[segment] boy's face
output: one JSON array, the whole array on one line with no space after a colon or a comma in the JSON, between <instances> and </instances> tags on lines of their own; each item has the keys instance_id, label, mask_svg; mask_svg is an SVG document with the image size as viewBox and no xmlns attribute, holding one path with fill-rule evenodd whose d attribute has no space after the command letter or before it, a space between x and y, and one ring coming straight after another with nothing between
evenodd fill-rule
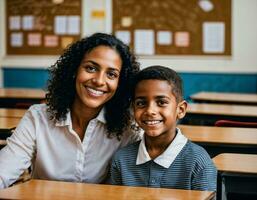
<instances>
[{"instance_id":1,"label":"boy's face","mask_svg":"<svg viewBox=\"0 0 257 200\"><path fill-rule=\"evenodd\" d=\"M184 101L177 103L176 98L172 92L172 86L167 81L161 80L149 79L151 80L144 80L139 82L136 87L135 92L134 108L135 118L138 124L145 132L145 137L162 137L167 139L171 139L175 136L176 120L183 118L186 112L187 103Z\"/></svg>"}]
</instances>

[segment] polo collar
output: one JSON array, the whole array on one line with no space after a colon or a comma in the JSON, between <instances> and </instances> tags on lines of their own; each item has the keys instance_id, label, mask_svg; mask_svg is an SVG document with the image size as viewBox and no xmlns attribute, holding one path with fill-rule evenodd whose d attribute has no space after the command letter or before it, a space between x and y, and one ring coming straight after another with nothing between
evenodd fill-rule
<instances>
[{"instance_id":1,"label":"polo collar","mask_svg":"<svg viewBox=\"0 0 257 200\"><path fill-rule=\"evenodd\" d=\"M188 140L181 132L179 128L175 128L177 133L173 141L163 153L154 159L154 162L164 167L165 168L169 168L175 159L187 142ZM148 153L146 149L145 140L145 138L143 137L139 145L138 153L137 156L136 165L144 164L145 163L151 160L151 158Z\"/></svg>"}]
</instances>

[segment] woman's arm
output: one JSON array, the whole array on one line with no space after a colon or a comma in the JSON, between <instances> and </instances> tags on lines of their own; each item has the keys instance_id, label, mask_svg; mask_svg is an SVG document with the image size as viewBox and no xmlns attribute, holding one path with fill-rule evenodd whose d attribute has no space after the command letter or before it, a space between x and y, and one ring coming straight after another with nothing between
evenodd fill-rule
<instances>
[{"instance_id":1,"label":"woman's arm","mask_svg":"<svg viewBox=\"0 0 257 200\"><path fill-rule=\"evenodd\" d=\"M11 137L7 138L7 144L0 152L0 188L6 188L17 180L23 172L31 166L32 160L35 153L36 146L35 125L35 121L32 115L31 110L28 110L11 136Z\"/></svg>"}]
</instances>

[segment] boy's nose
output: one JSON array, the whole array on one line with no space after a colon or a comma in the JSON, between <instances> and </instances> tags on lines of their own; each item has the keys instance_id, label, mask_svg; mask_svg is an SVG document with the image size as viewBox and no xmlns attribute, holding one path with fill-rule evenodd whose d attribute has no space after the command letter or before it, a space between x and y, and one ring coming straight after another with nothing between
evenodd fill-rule
<instances>
[{"instance_id":1,"label":"boy's nose","mask_svg":"<svg viewBox=\"0 0 257 200\"><path fill-rule=\"evenodd\" d=\"M149 104L146 110L146 114L153 115L157 113L156 105L155 107L153 104Z\"/></svg>"}]
</instances>

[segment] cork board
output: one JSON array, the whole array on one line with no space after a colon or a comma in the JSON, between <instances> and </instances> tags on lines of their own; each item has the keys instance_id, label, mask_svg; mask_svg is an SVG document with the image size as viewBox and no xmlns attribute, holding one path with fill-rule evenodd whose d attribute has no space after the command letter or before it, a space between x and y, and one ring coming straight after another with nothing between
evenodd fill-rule
<instances>
[{"instance_id":1,"label":"cork board","mask_svg":"<svg viewBox=\"0 0 257 200\"><path fill-rule=\"evenodd\" d=\"M112 0L113 16L113 33L123 41L131 46L137 54L154 55L231 55L231 0L172 0L116 0ZM145 39L145 45L139 43Z\"/></svg>"},{"instance_id":2,"label":"cork board","mask_svg":"<svg viewBox=\"0 0 257 200\"><path fill-rule=\"evenodd\" d=\"M40 1L32 0L8 0L6 3L6 38L7 55L53 55L60 54L64 48L66 48L70 43L79 39L81 34L81 0L64 1L60 0L44 0Z\"/></svg>"}]
</instances>

